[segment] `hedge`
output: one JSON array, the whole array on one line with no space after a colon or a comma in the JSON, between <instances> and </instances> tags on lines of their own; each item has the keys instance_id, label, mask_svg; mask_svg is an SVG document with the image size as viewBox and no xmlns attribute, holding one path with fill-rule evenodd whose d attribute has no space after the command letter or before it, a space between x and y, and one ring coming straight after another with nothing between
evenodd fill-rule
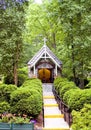
<instances>
[{"instance_id":1,"label":"hedge","mask_svg":"<svg viewBox=\"0 0 91 130\"><path fill-rule=\"evenodd\" d=\"M42 91L42 84L40 80L38 79L32 79L30 80L26 80L22 86L22 87L26 87L31 89L32 88L33 88L39 92L40 92L41 95Z\"/></svg>"},{"instance_id":2,"label":"hedge","mask_svg":"<svg viewBox=\"0 0 91 130\"><path fill-rule=\"evenodd\" d=\"M91 104L85 104L84 106L79 112L75 111L72 112L73 121L72 125L72 129L75 130L91 130Z\"/></svg>"},{"instance_id":3,"label":"hedge","mask_svg":"<svg viewBox=\"0 0 91 130\"><path fill-rule=\"evenodd\" d=\"M8 102L4 101L3 101L1 102L0 103L0 113L3 113L11 111L10 110L10 106Z\"/></svg>"},{"instance_id":4,"label":"hedge","mask_svg":"<svg viewBox=\"0 0 91 130\"><path fill-rule=\"evenodd\" d=\"M54 86L55 86L56 91L58 91L59 96L60 96L65 104L72 110L79 110L83 107L84 103L91 103L91 89L86 89L82 90L76 86L74 82L68 81L67 79L61 78L57 78L59 79L55 79L54 83L55 82Z\"/></svg>"},{"instance_id":5,"label":"hedge","mask_svg":"<svg viewBox=\"0 0 91 130\"><path fill-rule=\"evenodd\" d=\"M65 78L59 77L55 79L54 82L54 86L58 94L59 94L59 92L62 86L68 82L69 81Z\"/></svg>"},{"instance_id":6,"label":"hedge","mask_svg":"<svg viewBox=\"0 0 91 130\"><path fill-rule=\"evenodd\" d=\"M17 89L17 86L10 84L11 85L1 84L0 87L0 101L5 101L10 102L10 94Z\"/></svg>"},{"instance_id":7,"label":"hedge","mask_svg":"<svg viewBox=\"0 0 91 130\"><path fill-rule=\"evenodd\" d=\"M67 82L67 84L65 84L61 87L59 91L60 95L60 96L63 100L63 97L65 93L66 92L71 89L76 89L77 89L77 88L74 82ZM75 91L76 90L74 90L74 91Z\"/></svg>"},{"instance_id":8,"label":"hedge","mask_svg":"<svg viewBox=\"0 0 91 130\"><path fill-rule=\"evenodd\" d=\"M61 78L56 78L54 82L54 86L57 92L62 99L63 99L63 97L65 93L66 92L71 89L73 89L77 88L74 82L70 81L69 81L65 78L59 77Z\"/></svg>"},{"instance_id":9,"label":"hedge","mask_svg":"<svg viewBox=\"0 0 91 130\"><path fill-rule=\"evenodd\" d=\"M41 88L42 87L42 83L39 79L35 78L32 78L27 80L23 83L22 87L23 85L24 87L30 84L35 84L39 86Z\"/></svg>"},{"instance_id":10,"label":"hedge","mask_svg":"<svg viewBox=\"0 0 91 130\"><path fill-rule=\"evenodd\" d=\"M86 90L76 89L75 90L73 89L68 91L64 94L64 95L63 99L65 103L69 106L69 109L70 107L72 111L73 109L79 111L82 107L83 109L84 104L87 103L91 103L91 89L84 89Z\"/></svg>"},{"instance_id":11,"label":"hedge","mask_svg":"<svg viewBox=\"0 0 91 130\"><path fill-rule=\"evenodd\" d=\"M42 108L43 101L42 100L42 85L40 81L41 80L33 79L32 80L28 80L22 85L24 86L22 86L15 91L11 94L11 112L13 113L17 113L17 112L22 114L24 113L28 115L36 116L41 112ZM34 83L35 81L35 85Z\"/></svg>"}]
</instances>

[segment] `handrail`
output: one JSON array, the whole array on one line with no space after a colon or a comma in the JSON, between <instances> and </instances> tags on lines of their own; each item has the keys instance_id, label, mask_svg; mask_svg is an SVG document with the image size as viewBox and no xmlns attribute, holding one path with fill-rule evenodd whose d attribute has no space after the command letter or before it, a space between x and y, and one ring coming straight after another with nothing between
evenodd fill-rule
<instances>
[{"instance_id":1,"label":"handrail","mask_svg":"<svg viewBox=\"0 0 91 130\"><path fill-rule=\"evenodd\" d=\"M44 126L44 107L42 108L43 116L43 128ZM43 104L43 106L44 106L44 105Z\"/></svg>"},{"instance_id":2,"label":"handrail","mask_svg":"<svg viewBox=\"0 0 91 130\"><path fill-rule=\"evenodd\" d=\"M52 90L56 100L58 104L60 110L64 115L64 120L68 123L69 127L72 123L72 120L71 109L66 105L58 94L54 87L53 86Z\"/></svg>"}]
</instances>

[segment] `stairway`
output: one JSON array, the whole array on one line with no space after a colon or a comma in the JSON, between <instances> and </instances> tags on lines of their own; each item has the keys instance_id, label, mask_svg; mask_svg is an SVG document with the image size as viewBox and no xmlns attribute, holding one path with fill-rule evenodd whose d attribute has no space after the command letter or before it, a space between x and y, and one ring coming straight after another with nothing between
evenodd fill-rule
<instances>
[{"instance_id":1,"label":"stairway","mask_svg":"<svg viewBox=\"0 0 91 130\"><path fill-rule=\"evenodd\" d=\"M44 108L44 128L41 130L70 130L68 125L64 120L64 116L65 115L61 114L61 112L58 107L58 105L53 94L52 89L52 85L54 84L43 84L43 94Z\"/></svg>"}]
</instances>

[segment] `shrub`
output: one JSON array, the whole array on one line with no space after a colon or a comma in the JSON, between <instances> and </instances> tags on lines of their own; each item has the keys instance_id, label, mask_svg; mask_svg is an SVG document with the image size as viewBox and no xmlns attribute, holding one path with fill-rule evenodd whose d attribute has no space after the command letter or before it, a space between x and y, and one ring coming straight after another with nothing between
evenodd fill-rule
<instances>
[{"instance_id":1,"label":"shrub","mask_svg":"<svg viewBox=\"0 0 91 130\"><path fill-rule=\"evenodd\" d=\"M65 93L63 97L63 100L66 105L68 105L68 101L70 100L69 97L70 99L70 95L73 95L71 94L75 92L73 91L78 91L79 89L79 88L75 90L73 89L71 89L66 92Z\"/></svg>"},{"instance_id":2,"label":"shrub","mask_svg":"<svg viewBox=\"0 0 91 130\"><path fill-rule=\"evenodd\" d=\"M18 72L18 87L22 85L28 78L28 71L26 67L19 69Z\"/></svg>"},{"instance_id":3,"label":"shrub","mask_svg":"<svg viewBox=\"0 0 91 130\"><path fill-rule=\"evenodd\" d=\"M74 82L67 82L67 84L64 84L62 87L59 91L61 99L62 97L62 100L65 93L66 92L71 89L76 89L77 88Z\"/></svg>"},{"instance_id":4,"label":"shrub","mask_svg":"<svg viewBox=\"0 0 91 130\"><path fill-rule=\"evenodd\" d=\"M8 102L4 101L0 102L0 113L4 113L10 110L10 106Z\"/></svg>"},{"instance_id":5,"label":"shrub","mask_svg":"<svg viewBox=\"0 0 91 130\"><path fill-rule=\"evenodd\" d=\"M28 79L30 80L26 80L22 86L22 87L26 87L31 89L32 88L38 91L38 93L39 91L41 95L42 93L42 84L40 80L38 79Z\"/></svg>"},{"instance_id":6,"label":"shrub","mask_svg":"<svg viewBox=\"0 0 91 130\"><path fill-rule=\"evenodd\" d=\"M36 78L33 78L26 80L22 86L28 86L30 84L36 84L40 87L42 87L42 83L41 80L40 80Z\"/></svg>"},{"instance_id":7,"label":"shrub","mask_svg":"<svg viewBox=\"0 0 91 130\"><path fill-rule=\"evenodd\" d=\"M65 102L66 98L68 100L66 102L69 107L69 109L70 107L72 111L73 109L76 110L80 110L83 106L85 103L91 103L91 90L87 89L85 90L76 89L68 91L64 94L64 98L63 98Z\"/></svg>"},{"instance_id":8,"label":"shrub","mask_svg":"<svg viewBox=\"0 0 91 130\"><path fill-rule=\"evenodd\" d=\"M90 130L91 128L91 104L85 104L83 108L78 112L76 111L72 111L73 120L72 127L73 130Z\"/></svg>"},{"instance_id":9,"label":"shrub","mask_svg":"<svg viewBox=\"0 0 91 130\"><path fill-rule=\"evenodd\" d=\"M58 94L59 92L59 91L63 84L66 84L68 80L65 78L59 77L55 79L54 82L54 86L57 92Z\"/></svg>"},{"instance_id":10,"label":"shrub","mask_svg":"<svg viewBox=\"0 0 91 130\"><path fill-rule=\"evenodd\" d=\"M1 84L0 87L0 98L1 96L0 101L6 100L5 101L9 102L10 100L10 94L18 88L14 85L13 85L9 84L11 85Z\"/></svg>"},{"instance_id":11,"label":"shrub","mask_svg":"<svg viewBox=\"0 0 91 130\"><path fill-rule=\"evenodd\" d=\"M22 74L18 74L18 85L17 86L19 87L26 81L27 77L26 75Z\"/></svg>"},{"instance_id":12,"label":"shrub","mask_svg":"<svg viewBox=\"0 0 91 130\"><path fill-rule=\"evenodd\" d=\"M25 88L21 87L19 88L11 94L11 112L13 113L17 113L17 112L22 114L25 113L25 114L35 116L39 114L42 109L42 94L41 94L36 90L32 88L33 89L27 88L27 89L24 87Z\"/></svg>"}]
</instances>

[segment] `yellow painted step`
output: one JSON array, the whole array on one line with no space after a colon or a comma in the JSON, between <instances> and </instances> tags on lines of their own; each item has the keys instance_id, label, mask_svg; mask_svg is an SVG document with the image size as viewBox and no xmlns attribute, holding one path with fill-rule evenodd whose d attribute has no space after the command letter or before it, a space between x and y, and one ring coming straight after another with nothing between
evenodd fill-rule
<instances>
[{"instance_id":1,"label":"yellow painted step","mask_svg":"<svg viewBox=\"0 0 91 130\"><path fill-rule=\"evenodd\" d=\"M58 104L44 104L44 107L58 107Z\"/></svg>"},{"instance_id":2,"label":"yellow painted step","mask_svg":"<svg viewBox=\"0 0 91 130\"><path fill-rule=\"evenodd\" d=\"M59 115L55 114L57 115L44 115L44 118L64 118L64 114L57 114Z\"/></svg>"},{"instance_id":3,"label":"yellow painted step","mask_svg":"<svg viewBox=\"0 0 91 130\"><path fill-rule=\"evenodd\" d=\"M52 96L43 96L44 99L54 99L56 97Z\"/></svg>"},{"instance_id":4,"label":"yellow painted step","mask_svg":"<svg viewBox=\"0 0 91 130\"><path fill-rule=\"evenodd\" d=\"M71 130L68 128L42 128L42 130Z\"/></svg>"}]
</instances>

